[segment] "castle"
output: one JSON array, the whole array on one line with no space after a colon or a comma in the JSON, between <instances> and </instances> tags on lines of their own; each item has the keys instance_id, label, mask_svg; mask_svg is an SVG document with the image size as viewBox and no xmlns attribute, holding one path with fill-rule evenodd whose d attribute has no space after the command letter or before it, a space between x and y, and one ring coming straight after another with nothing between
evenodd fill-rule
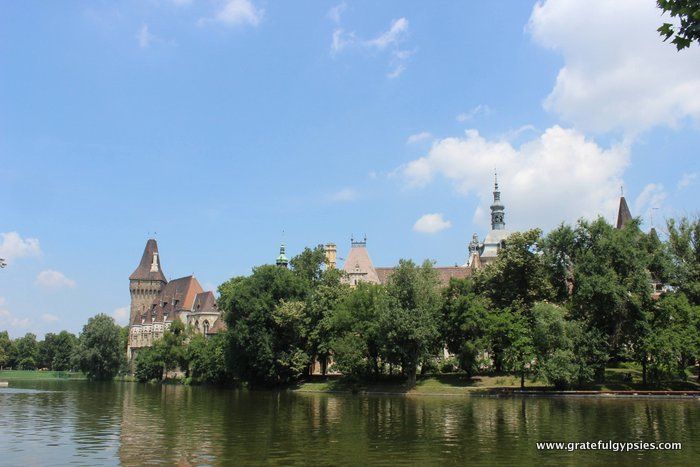
<instances>
[{"instance_id":1,"label":"castle","mask_svg":"<svg viewBox=\"0 0 700 467\"><path fill-rule=\"evenodd\" d=\"M129 277L129 285L131 300L127 354L128 361L132 362L140 348L152 346L155 340L159 339L177 318L192 329L207 336L215 334L225 328L221 311L217 308L216 299L212 291L205 291L193 275L167 281L162 270L156 239L148 239L141 260L137 268Z\"/></svg>"},{"instance_id":2,"label":"castle","mask_svg":"<svg viewBox=\"0 0 700 467\"><path fill-rule=\"evenodd\" d=\"M473 272L494 261L500 250L504 247L506 239L511 232L505 229L505 207L501 201L497 175L494 183L493 200L491 207L491 229L482 243L475 232L468 246L468 259L462 266L434 266L441 284L446 286L452 278L465 278L471 276ZM351 238L351 248L342 270L346 273L345 281L354 286L359 282L366 282L378 284L385 284L394 271L394 267L374 267L366 247L366 237L361 241ZM334 268L336 253L334 244L326 244L327 263Z\"/></svg>"}]
</instances>

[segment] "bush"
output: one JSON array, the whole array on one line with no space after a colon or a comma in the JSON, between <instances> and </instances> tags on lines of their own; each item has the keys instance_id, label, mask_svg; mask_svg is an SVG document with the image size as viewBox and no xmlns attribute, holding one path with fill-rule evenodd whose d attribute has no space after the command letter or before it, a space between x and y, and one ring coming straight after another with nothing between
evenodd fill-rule
<instances>
[{"instance_id":1,"label":"bush","mask_svg":"<svg viewBox=\"0 0 700 467\"><path fill-rule=\"evenodd\" d=\"M577 383L579 376L577 366L574 362L575 359L573 353L569 350L565 350L559 349L554 352L541 366L540 370L545 379L557 389L568 389Z\"/></svg>"},{"instance_id":2,"label":"bush","mask_svg":"<svg viewBox=\"0 0 700 467\"><path fill-rule=\"evenodd\" d=\"M160 353L156 347L150 347L139 350L135 360L136 369L134 374L138 381L143 382L147 382L153 380L162 380L164 371L164 362L160 355Z\"/></svg>"},{"instance_id":3,"label":"bush","mask_svg":"<svg viewBox=\"0 0 700 467\"><path fill-rule=\"evenodd\" d=\"M443 373L452 373L456 371L458 367L458 363L456 359L453 357L449 357L442 360L440 367L440 372Z\"/></svg>"}]
</instances>

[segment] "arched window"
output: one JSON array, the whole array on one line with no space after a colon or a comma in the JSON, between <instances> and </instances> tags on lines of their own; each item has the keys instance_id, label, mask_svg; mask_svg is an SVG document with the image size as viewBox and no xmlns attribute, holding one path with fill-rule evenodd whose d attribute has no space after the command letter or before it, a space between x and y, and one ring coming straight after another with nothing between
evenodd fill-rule
<instances>
[{"instance_id":1,"label":"arched window","mask_svg":"<svg viewBox=\"0 0 700 467\"><path fill-rule=\"evenodd\" d=\"M195 328L198 330L200 330L199 322L197 319L194 324Z\"/></svg>"},{"instance_id":2,"label":"arched window","mask_svg":"<svg viewBox=\"0 0 700 467\"><path fill-rule=\"evenodd\" d=\"M205 336L208 333L209 329L209 324L208 320L205 320L203 324L204 332Z\"/></svg>"}]
</instances>

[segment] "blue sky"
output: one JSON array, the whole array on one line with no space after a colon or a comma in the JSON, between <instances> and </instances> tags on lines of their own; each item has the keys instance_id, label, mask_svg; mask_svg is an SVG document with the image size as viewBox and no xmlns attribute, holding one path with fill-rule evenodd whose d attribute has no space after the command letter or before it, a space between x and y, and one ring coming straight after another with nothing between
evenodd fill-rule
<instances>
[{"instance_id":1,"label":"blue sky","mask_svg":"<svg viewBox=\"0 0 700 467\"><path fill-rule=\"evenodd\" d=\"M104 311L124 322L129 301L127 277L138 263L147 238L156 232L165 274L173 278L194 273L206 288L274 259L282 239L291 254L320 243L336 242L341 258L348 251L350 235L366 235L375 265L394 265L399 258L434 259L445 265L464 263L471 233L486 234L493 168L499 169L508 228L551 227L559 222L600 215L613 219L621 184L634 214L658 219L697 213L700 129L700 47L678 53L658 38L655 28L663 21L652 1L627 0L592 6L589 1L505 2L278 2L255 0L144 0L117 2L0 2L0 253L10 264L0 272L0 326L14 336L67 329L77 333L88 317Z\"/></svg>"}]
</instances>

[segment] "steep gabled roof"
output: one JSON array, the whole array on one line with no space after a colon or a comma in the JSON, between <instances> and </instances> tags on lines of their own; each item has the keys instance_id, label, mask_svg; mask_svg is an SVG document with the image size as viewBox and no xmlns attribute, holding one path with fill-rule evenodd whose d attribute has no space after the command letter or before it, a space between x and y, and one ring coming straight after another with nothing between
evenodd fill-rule
<instances>
[{"instance_id":1,"label":"steep gabled roof","mask_svg":"<svg viewBox=\"0 0 700 467\"><path fill-rule=\"evenodd\" d=\"M353 242L352 246L344 265L343 270L350 275L356 277L361 275L361 280L366 282L375 283L379 283L379 278L367 251L365 242Z\"/></svg>"},{"instance_id":2,"label":"steep gabled roof","mask_svg":"<svg viewBox=\"0 0 700 467\"><path fill-rule=\"evenodd\" d=\"M195 298L192 310L193 313L218 313L215 296L212 291L208 291L197 294Z\"/></svg>"},{"instance_id":3,"label":"steep gabled roof","mask_svg":"<svg viewBox=\"0 0 700 467\"><path fill-rule=\"evenodd\" d=\"M145 316L145 323L167 321L169 322L174 320L178 312L182 310L192 310L196 296L203 292L202 287L194 276L187 276L170 281L165 285L158 296L153 302L148 310L144 312Z\"/></svg>"},{"instance_id":4,"label":"steep gabled roof","mask_svg":"<svg viewBox=\"0 0 700 467\"><path fill-rule=\"evenodd\" d=\"M129 277L130 280L143 280L167 282L167 281L162 271L157 243L155 239L149 239L144 250L139 266L136 269Z\"/></svg>"},{"instance_id":5,"label":"steep gabled roof","mask_svg":"<svg viewBox=\"0 0 700 467\"><path fill-rule=\"evenodd\" d=\"M616 225L617 229L623 228L628 221L632 220L632 216L624 196L620 198L619 210L618 208L617 224Z\"/></svg>"},{"instance_id":6,"label":"steep gabled roof","mask_svg":"<svg viewBox=\"0 0 700 467\"><path fill-rule=\"evenodd\" d=\"M472 267L456 266L451 266L449 267L436 267L432 268L436 271L441 286L448 286L451 278L463 279L472 275ZM396 268L392 267L378 267L376 270L379 280L381 284L386 284Z\"/></svg>"}]
</instances>

